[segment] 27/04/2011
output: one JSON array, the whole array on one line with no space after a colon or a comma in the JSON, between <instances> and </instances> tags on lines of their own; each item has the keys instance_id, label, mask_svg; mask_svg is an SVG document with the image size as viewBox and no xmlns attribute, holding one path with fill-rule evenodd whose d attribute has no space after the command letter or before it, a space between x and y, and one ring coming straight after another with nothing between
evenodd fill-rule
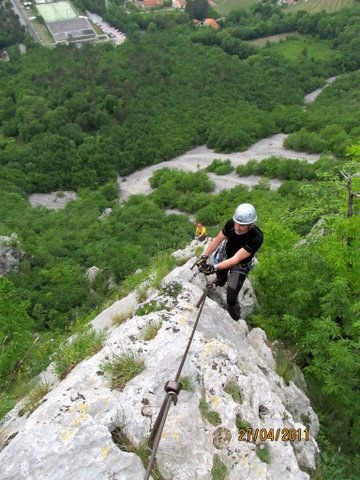
<instances>
[{"instance_id":1,"label":"27/04/2011","mask_svg":"<svg viewBox=\"0 0 360 480\"><path fill-rule=\"evenodd\" d=\"M306 429L297 428L299 429L289 428L278 428L276 429L272 428L268 429L264 428L258 429L260 428L247 428L245 429L239 429L239 441L256 442L257 438L263 441L269 440L274 441L288 441L292 442L297 441L303 441L301 440L309 441L309 430L305 428Z\"/></svg>"}]
</instances>

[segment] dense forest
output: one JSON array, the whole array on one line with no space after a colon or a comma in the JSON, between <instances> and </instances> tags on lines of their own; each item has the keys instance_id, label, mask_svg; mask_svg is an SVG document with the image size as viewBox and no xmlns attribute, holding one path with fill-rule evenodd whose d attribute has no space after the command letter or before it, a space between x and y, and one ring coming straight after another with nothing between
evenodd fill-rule
<instances>
[{"instance_id":1,"label":"dense forest","mask_svg":"<svg viewBox=\"0 0 360 480\"><path fill-rule=\"evenodd\" d=\"M271 340L281 339L306 376L309 395L322 422L320 443L324 453L320 460L325 478L341 480L360 477L358 452L360 434L359 393L355 385L359 377L358 284L358 215L346 218L346 185L338 169L351 173L358 172L360 135L359 99L359 6L332 14L286 14L277 7L258 5L250 12L232 12L221 24L221 31L195 29L186 13L155 15L128 14L112 2L106 15L113 20L116 14L130 25L130 40L117 49L109 44L82 47L60 46L53 50L30 44L26 55L13 55L0 69L0 235L16 234L25 256L17 270L0 279L0 416L4 415L24 392L24 385L46 365L64 337L96 313L109 298L119 298L122 286L138 268L147 269L159 252L170 252L190 241L194 227L185 216L165 215L164 208L176 208L193 214L215 234L241 200L255 203L260 223L266 237L253 278L261 309L249 321L265 329ZM323 154L314 165L295 160L272 158L238 167L238 175L256 174L285 180L278 191L272 192L265 180L251 191L242 186L213 195L214 186L204 171L192 174L163 169L156 172L150 182L155 191L148 197L135 195L120 207L115 173L124 175L175 156L203 143L219 152L242 151L257 140L281 132L289 134L285 144L290 148ZM292 30L324 44L331 54L317 59L306 53L292 60L272 50L270 44L260 49L247 41L251 38ZM58 212L29 206L28 197L30 193L75 189L79 198ZM340 75L336 82L326 88L314 103L303 109L304 95L325 83L326 77ZM84 272L95 264L101 271L91 288ZM83 6L102 14L100 2L81 0ZM225 172L232 166L214 162L209 170ZM313 227L321 219L324 232L316 236ZM114 209L103 221L98 218L107 206Z\"/></svg>"},{"instance_id":2,"label":"dense forest","mask_svg":"<svg viewBox=\"0 0 360 480\"><path fill-rule=\"evenodd\" d=\"M23 29L19 24L17 16L12 9L11 2L7 0L0 0L0 49L24 41L25 33Z\"/></svg>"}]
</instances>

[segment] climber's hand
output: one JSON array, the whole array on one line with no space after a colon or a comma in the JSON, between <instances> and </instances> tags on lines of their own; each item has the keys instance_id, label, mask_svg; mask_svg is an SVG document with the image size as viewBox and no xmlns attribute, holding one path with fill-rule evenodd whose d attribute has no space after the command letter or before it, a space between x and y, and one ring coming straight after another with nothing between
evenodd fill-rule
<instances>
[{"instance_id":1,"label":"climber's hand","mask_svg":"<svg viewBox=\"0 0 360 480\"><path fill-rule=\"evenodd\" d=\"M207 264L205 269L202 270L202 273L206 274L204 275L209 275L214 274L216 270L215 271L215 267L211 264Z\"/></svg>"},{"instance_id":2,"label":"climber's hand","mask_svg":"<svg viewBox=\"0 0 360 480\"><path fill-rule=\"evenodd\" d=\"M204 268L205 270L207 266L208 256L204 255L201 255L200 259L199 257L196 263L197 266L199 271L202 272L203 272Z\"/></svg>"}]
</instances>

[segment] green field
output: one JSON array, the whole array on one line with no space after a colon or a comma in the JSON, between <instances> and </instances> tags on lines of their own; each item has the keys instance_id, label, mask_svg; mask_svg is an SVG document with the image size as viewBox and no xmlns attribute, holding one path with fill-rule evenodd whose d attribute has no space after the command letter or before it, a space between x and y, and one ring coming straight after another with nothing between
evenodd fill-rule
<instances>
[{"instance_id":1,"label":"green field","mask_svg":"<svg viewBox=\"0 0 360 480\"><path fill-rule=\"evenodd\" d=\"M330 42L319 40L306 36L297 34L295 37L292 37L268 47L273 52L281 53L288 59L293 60L305 54L304 50L306 49L306 54L308 58L314 58L320 60L326 60L335 57L337 53L330 48Z\"/></svg>"},{"instance_id":2,"label":"green field","mask_svg":"<svg viewBox=\"0 0 360 480\"><path fill-rule=\"evenodd\" d=\"M311 13L320 11L325 10L329 12L341 9L342 8L347 7L353 4L355 0L302 0L295 5L286 8L285 11L289 12L295 12L301 10L305 10ZM215 8L219 13L224 14L228 14L231 10L242 9L246 9L255 4L260 0L217 0L215 3Z\"/></svg>"},{"instance_id":3,"label":"green field","mask_svg":"<svg viewBox=\"0 0 360 480\"><path fill-rule=\"evenodd\" d=\"M36 7L42 17L44 18L45 22L52 22L66 20L70 20L78 17L78 16L71 4L67 1L60 1L60 2L45 4L40 4L36 5Z\"/></svg>"},{"instance_id":4,"label":"green field","mask_svg":"<svg viewBox=\"0 0 360 480\"><path fill-rule=\"evenodd\" d=\"M325 10L329 12L338 10L345 7L348 7L354 3L354 0L302 0L295 5L289 7L285 10L288 12L295 12L301 10L305 10L311 13L318 12L322 10Z\"/></svg>"},{"instance_id":5,"label":"green field","mask_svg":"<svg viewBox=\"0 0 360 480\"><path fill-rule=\"evenodd\" d=\"M215 10L219 12L221 14L227 14L232 10L247 9L251 6L257 3L260 0L215 0Z\"/></svg>"}]
</instances>

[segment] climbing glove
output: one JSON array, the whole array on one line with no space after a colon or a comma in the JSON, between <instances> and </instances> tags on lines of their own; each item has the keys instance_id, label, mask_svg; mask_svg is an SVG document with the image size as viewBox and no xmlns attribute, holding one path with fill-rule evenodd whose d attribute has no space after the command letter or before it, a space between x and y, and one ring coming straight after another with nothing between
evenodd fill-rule
<instances>
[{"instance_id":1,"label":"climbing glove","mask_svg":"<svg viewBox=\"0 0 360 480\"><path fill-rule=\"evenodd\" d=\"M199 257L196 263L197 266L199 271L202 272L206 269L207 266L208 256L204 255L201 255L200 259Z\"/></svg>"},{"instance_id":2,"label":"climbing glove","mask_svg":"<svg viewBox=\"0 0 360 480\"><path fill-rule=\"evenodd\" d=\"M214 274L216 270L215 271L215 267L211 264L206 264L206 268L202 270L202 273L206 274L204 275L209 275Z\"/></svg>"}]
</instances>

